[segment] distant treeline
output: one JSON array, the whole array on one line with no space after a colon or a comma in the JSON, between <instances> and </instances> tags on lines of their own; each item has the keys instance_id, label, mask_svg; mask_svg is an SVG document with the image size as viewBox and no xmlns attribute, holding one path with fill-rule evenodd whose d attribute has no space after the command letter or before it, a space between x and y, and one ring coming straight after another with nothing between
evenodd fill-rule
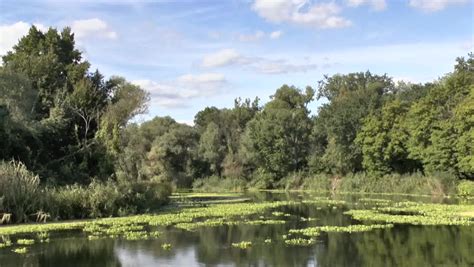
<instances>
[{"instance_id":1,"label":"distant treeline","mask_svg":"<svg viewBox=\"0 0 474 267\"><path fill-rule=\"evenodd\" d=\"M133 117L146 111L149 96L144 90L116 76L106 80L99 71L89 71L90 65L75 46L74 35L68 27L60 32L52 28L43 33L34 27L3 58L3 64L0 68L0 159L4 161L21 161L31 173L38 174L41 185L51 187L74 184L87 185L92 182L113 181L117 183L154 182L185 188L205 183L207 177L236 181L258 188L278 188L282 179L298 174L304 177L323 173L332 177L344 177L358 172L382 177L391 173L429 175L437 173L446 173L458 179L474 179L474 54L456 59L454 70L435 82L423 84L396 83L387 75L378 75L367 72L340 74L329 76L304 90L285 85L278 89L265 105L260 105L258 100L236 99L233 109L208 107L196 114L193 126L178 123L170 117L158 117L140 124L130 123ZM315 99L327 99L314 116L309 113L308 104Z\"/></svg>"}]
</instances>

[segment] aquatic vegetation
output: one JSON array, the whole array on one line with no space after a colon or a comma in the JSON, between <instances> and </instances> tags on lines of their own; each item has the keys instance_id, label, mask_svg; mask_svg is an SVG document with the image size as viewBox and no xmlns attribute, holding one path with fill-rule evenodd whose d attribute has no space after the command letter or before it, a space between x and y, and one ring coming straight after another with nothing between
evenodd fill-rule
<instances>
[{"instance_id":1,"label":"aquatic vegetation","mask_svg":"<svg viewBox=\"0 0 474 267\"><path fill-rule=\"evenodd\" d=\"M141 240L148 239L149 237L148 232L144 231L137 231L133 232L128 232L124 233L124 239L129 240Z\"/></svg>"},{"instance_id":2,"label":"aquatic vegetation","mask_svg":"<svg viewBox=\"0 0 474 267\"><path fill-rule=\"evenodd\" d=\"M272 239L266 239L265 238L264 243L268 244L272 243Z\"/></svg>"},{"instance_id":3,"label":"aquatic vegetation","mask_svg":"<svg viewBox=\"0 0 474 267\"><path fill-rule=\"evenodd\" d=\"M307 217L309 218L304 217L301 217L301 221L306 221L311 222L309 221L314 221L317 219L315 218Z\"/></svg>"},{"instance_id":4,"label":"aquatic vegetation","mask_svg":"<svg viewBox=\"0 0 474 267\"><path fill-rule=\"evenodd\" d=\"M291 234L301 234L307 236L319 236L321 232L345 232L349 233L370 231L375 229L379 229L392 228L394 224L374 224L370 225L360 225L338 226L324 226L312 227L300 229L290 229L289 232Z\"/></svg>"},{"instance_id":5,"label":"aquatic vegetation","mask_svg":"<svg viewBox=\"0 0 474 267\"><path fill-rule=\"evenodd\" d=\"M8 247L12 245L12 242L10 241L5 241L0 243L0 248L3 248Z\"/></svg>"},{"instance_id":6,"label":"aquatic vegetation","mask_svg":"<svg viewBox=\"0 0 474 267\"><path fill-rule=\"evenodd\" d=\"M153 238L157 238L161 236L162 234L161 232L157 231L152 231L150 232L149 233L149 237Z\"/></svg>"},{"instance_id":7,"label":"aquatic vegetation","mask_svg":"<svg viewBox=\"0 0 474 267\"><path fill-rule=\"evenodd\" d=\"M280 224L284 224L287 222L283 220L260 220L262 219L256 220L226 220L222 218L215 219L208 219L204 221L199 222L185 223L177 223L174 227L190 231L194 230L201 227L215 227L227 225L261 225Z\"/></svg>"},{"instance_id":8,"label":"aquatic vegetation","mask_svg":"<svg viewBox=\"0 0 474 267\"><path fill-rule=\"evenodd\" d=\"M250 241L241 241L243 242L236 243L232 243L231 246L235 248L246 249L251 247L252 246L252 242Z\"/></svg>"},{"instance_id":9,"label":"aquatic vegetation","mask_svg":"<svg viewBox=\"0 0 474 267\"><path fill-rule=\"evenodd\" d=\"M172 247L172 245L168 243L165 243L161 245L162 249L166 250L170 250Z\"/></svg>"},{"instance_id":10,"label":"aquatic vegetation","mask_svg":"<svg viewBox=\"0 0 474 267\"><path fill-rule=\"evenodd\" d=\"M303 200L302 203L307 204L326 205L345 205L346 203L346 201L342 200L336 200L328 198L313 198L315 199L307 200Z\"/></svg>"},{"instance_id":11,"label":"aquatic vegetation","mask_svg":"<svg viewBox=\"0 0 474 267\"><path fill-rule=\"evenodd\" d=\"M306 236L319 236L320 234L320 230L317 228L319 227L308 227L310 228L296 229L291 229L289 230L289 234L302 234ZM285 237L284 239L286 239Z\"/></svg>"},{"instance_id":12,"label":"aquatic vegetation","mask_svg":"<svg viewBox=\"0 0 474 267\"><path fill-rule=\"evenodd\" d=\"M359 198L358 201L364 203L364 204L379 205L388 205L392 203L392 201L387 199L371 198Z\"/></svg>"},{"instance_id":13,"label":"aquatic vegetation","mask_svg":"<svg viewBox=\"0 0 474 267\"><path fill-rule=\"evenodd\" d=\"M273 216L283 216L284 214L284 212L276 211L275 211L271 213Z\"/></svg>"},{"instance_id":14,"label":"aquatic vegetation","mask_svg":"<svg viewBox=\"0 0 474 267\"><path fill-rule=\"evenodd\" d=\"M285 240L285 244L293 246L310 246L314 244L315 242L315 240L313 239L295 238L291 239L287 239Z\"/></svg>"},{"instance_id":15,"label":"aquatic vegetation","mask_svg":"<svg viewBox=\"0 0 474 267\"><path fill-rule=\"evenodd\" d=\"M474 211L474 205L459 205L437 204L432 204L412 202L401 202L389 207L378 207L368 210L351 210L344 213L351 216L355 219L362 221L377 221L391 223L423 225L472 225L474 223L471 219L470 212Z\"/></svg>"},{"instance_id":16,"label":"aquatic vegetation","mask_svg":"<svg viewBox=\"0 0 474 267\"><path fill-rule=\"evenodd\" d=\"M39 232L41 233L37 233L37 235L36 235L39 240L42 244L44 242L48 242L50 241L49 237L49 233L47 232Z\"/></svg>"},{"instance_id":17,"label":"aquatic vegetation","mask_svg":"<svg viewBox=\"0 0 474 267\"><path fill-rule=\"evenodd\" d=\"M100 236L96 235L90 235L86 238L88 238L88 240L96 240L100 239Z\"/></svg>"},{"instance_id":18,"label":"aquatic vegetation","mask_svg":"<svg viewBox=\"0 0 474 267\"><path fill-rule=\"evenodd\" d=\"M18 239L16 242L17 244L22 245L31 245L35 243L35 240L31 239Z\"/></svg>"},{"instance_id":19,"label":"aquatic vegetation","mask_svg":"<svg viewBox=\"0 0 474 267\"><path fill-rule=\"evenodd\" d=\"M27 247L21 247L23 248L18 248L11 250L14 252L20 254L24 254L28 252L28 251Z\"/></svg>"},{"instance_id":20,"label":"aquatic vegetation","mask_svg":"<svg viewBox=\"0 0 474 267\"><path fill-rule=\"evenodd\" d=\"M239 197L243 195L240 193L215 193L209 192L211 193L205 193L193 192L191 193L174 193L169 197L172 198L210 198L223 197L221 198L228 197Z\"/></svg>"}]
</instances>

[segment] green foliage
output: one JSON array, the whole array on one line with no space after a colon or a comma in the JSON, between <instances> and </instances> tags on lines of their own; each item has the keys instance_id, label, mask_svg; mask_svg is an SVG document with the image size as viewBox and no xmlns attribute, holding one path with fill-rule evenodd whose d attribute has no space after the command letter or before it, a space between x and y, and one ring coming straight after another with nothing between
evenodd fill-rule
<instances>
[{"instance_id":1,"label":"green foliage","mask_svg":"<svg viewBox=\"0 0 474 267\"><path fill-rule=\"evenodd\" d=\"M377 110L381 107L384 94L394 91L394 86L391 79L386 75L380 76L367 73L352 73L345 75L335 75L332 77L327 77L319 83L318 98L326 97L330 102L321 106L318 115L315 119L313 131L314 152L311 164L313 168L331 173L340 174L345 174L351 172L356 172L362 170L362 152L360 146L354 142L357 134L361 129L363 119L369 114Z\"/></svg>"},{"instance_id":2,"label":"green foliage","mask_svg":"<svg viewBox=\"0 0 474 267\"><path fill-rule=\"evenodd\" d=\"M39 177L28 170L23 163L14 161L6 162L0 161L0 198L2 199L0 209L4 212L13 214L15 221L20 222L28 221L28 216L39 210L41 206L42 191L39 185Z\"/></svg>"},{"instance_id":3,"label":"green foliage","mask_svg":"<svg viewBox=\"0 0 474 267\"><path fill-rule=\"evenodd\" d=\"M226 192L235 192L244 191L247 183L243 180L238 178L228 177L209 176L204 178L194 180L192 187L194 191L208 192L221 192L219 191Z\"/></svg>"},{"instance_id":4,"label":"green foliage","mask_svg":"<svg viewBox=\"0 0 474 267\"><path fill-rule=\"evenodd\" d=\"M72 185L53 189L49 193L50 196L48 208L53 215L61 219L86 218L121 216L139 213L150 212L162 206L167 203L167 199L171 191L170 186L166 183L145 181L139 182L129 182L116 184L115 182L109 181L102 183L94 180L89 186Z\"/></svg>"},{"instance_id":5,"label":"green foliage","mask_svg":"<svg viewBox=\"0 0 474 267\"><path fill-rule=\"evenodd\" d=\"M472 181L462 180L464 181L459 182L459 184L457 186L457 193L459 196L466 197L474 197L474 182Z\"/></svg>"},{"instance_id":6,"label":"green foliage","mask_svg":"<svg viewBox=\"0 0 474 267\"><path fill-rule=\"evenodd\" d=\"M309 86L304 93L294 87L285 85L277 90L271 101L266 104L262 112L257 114L255 118L249 122L246 138L247 146L247 150L254 154L255 163L265 171L270 173L275 174L276 178L280 178L293 171L301 170L306 164L307 156L309 152L308 144L311 127L311 121L309 117L308 103L313 100L314 92Z\"/></svg>"}]
</instances>

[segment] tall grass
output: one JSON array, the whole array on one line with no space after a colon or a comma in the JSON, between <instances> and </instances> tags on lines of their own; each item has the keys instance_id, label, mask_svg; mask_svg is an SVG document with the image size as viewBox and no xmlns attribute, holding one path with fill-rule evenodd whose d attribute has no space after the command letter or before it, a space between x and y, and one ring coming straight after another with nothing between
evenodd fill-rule
<instances>
[{"instance_id":1,"label":"tall grass","mask_svg":"<svg viewBox=\"0 0 474 267\"><path fill-rule=\"evenodd\" d=\"M23 222L28 220L28 217L38 211L41 206L42 191L39 184L40 184L39 177L28 170L23 163L14 161L8 162L1 161L0 164L0 196L1 200L0 204L0 213L8 213L13 215L13 220L19 222Z\"/></svg>"},{"instance_id":2,"label":"tall grass","mask_svg":"<svg viewBox=\"0 0 474 267\"><path fill-rule=\"evenodd\" d=\"M118 216L149 212L157 209L168 202L168 197L171 193L171 187L167 182L150 181L117 182L112 180L105 182L94 181L88 185L70 185L59 187L41 187L39 177L26 169L24 164L15 161L7 162L1 161L0 166L0 219L2 223L14 222L43 221L49 219L58 220L92 218Z\"/></svg>"}]
</instances>

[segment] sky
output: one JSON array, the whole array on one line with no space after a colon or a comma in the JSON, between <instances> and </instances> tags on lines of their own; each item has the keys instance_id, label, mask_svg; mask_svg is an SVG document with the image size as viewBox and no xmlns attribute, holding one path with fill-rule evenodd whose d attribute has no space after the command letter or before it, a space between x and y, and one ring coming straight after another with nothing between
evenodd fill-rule
<instances>
[{"instance_id":1,"label":"sky","mask_svg":"<svg viewBox=\"0 0 474 267\"><path fill-rule=\"evenodd\" d=\"M303 89L308 85L316 89L318 82L326 75L364 71L390 75L395 81L422 82L434 81L452 70L456 57L465 56L474 49L474 0L175 0L78 0L74 1L58 0L34 1L0 0L0 55L4 55L34 23L39 29L71 27L75 35L77 46L91 65L91 70L99 69L106 77L118 75L150 92L149 110L142 120L158 116L170 116L181 122L191 124L196 113L207 106L232 107L236 98L260 98L263 104L283 83ZM314 115L323 100L312 102L310 108Z\"/></svg>"}]
</instances>

